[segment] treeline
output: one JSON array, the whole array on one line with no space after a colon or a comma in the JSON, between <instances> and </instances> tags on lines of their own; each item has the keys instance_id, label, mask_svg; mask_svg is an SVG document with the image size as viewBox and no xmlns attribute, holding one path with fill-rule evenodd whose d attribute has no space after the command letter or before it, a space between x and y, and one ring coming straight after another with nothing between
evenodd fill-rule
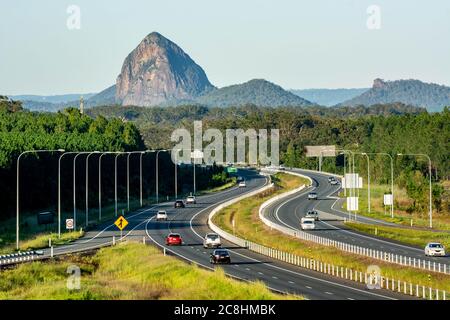
<instances>
[{"instance_id":1,"label":"treeline","mask_svg":"<svg viewBox=\"0 0 450 320\"><path fill-rule=\"evenodd\" d=\"M36 113L23 110L20 102L10 100L6 97L0 97L0 199L2 206L0 213L0 220L14 215L16 194L16 165L18 156L23 152L29 150L52 150L63 149L67 152L72 151L133 151L146 149L142 136L134 123L120 118L91 117L80 113L77 109L71 108L55 113ZM58 160L61 153L28 153L20 159L20 200L21 212L48 210L56 211L57 195ZM74 154L64 156L61 162L61 195L63 210L72 210L73 184L73 164ZM161 198L174 195L174 166L168 153L159 153L159 192ZM156 192L155 153L148 153L143 156L143 199L154 197ZM104 205L111 204L114 198L114 155L103 156L102 167L103 201ZM229 178L222 175L223 168L213 167L197 167L197 191L222 184ZM82 155L77 158L76 167L76 197L80 211L85 209L85 201L86 155ZM98 203L98 185L99 155L91 155L89 162L89 205L95 208ZM140 181L139 170L139 154L132 154L130 158L130 187L132 199L138 198ZM193 178L191 165L179 169L178 190L180 195L192 191ZM118 157L118 185L119 201L123 201L126 194L126 154Z\"/></svg>"},{"instance_id":2,"label":"treeline","mask_svg":"<svg viewBox=\"0 0 450 320\"><path fill-rule=\"evenodd\" d=\"M438 113L428 113L423 109L408 106L401 104L388 105L376 105L370 108L361 107L329 108L313 107L297 108L293 107L271 108L264 108L253 106L222 108L208 108L200 106L186 106L162 108L114 107L93 108L88 112L95 117L101 114L107 116L123 117L132 121L138 126L147 146L171 148L170 135L175 128L184 127L192 130L193 120L202 120L204 129L215 128L223 130L230 128L280 129L280 159L287 165L314 169L318 168L318 158L306 158L305 145L335 145L339 148L352 150L356 152L379 153L388 153L394 156L395 183L406 188L410 196L419 199L411 210L422 210L426 205L426 191L428 174L428 163L425 157L397 157L397 153L423 153L431 156L433 181L449 180L450 172L450 128L450 111L448 107ZM374 182L388 183L390 178L390 164L388 156L371 156L371 175ZM343 173L343 155L335 158L325 158L323 166L324 170ZM435 207L441 210L448 211L444 204L444 191L440 184L434 184L434 193ZM357 169L361 174L366 171L366 159L358 154L355 160Z\"/></svg>"}]
</instances>

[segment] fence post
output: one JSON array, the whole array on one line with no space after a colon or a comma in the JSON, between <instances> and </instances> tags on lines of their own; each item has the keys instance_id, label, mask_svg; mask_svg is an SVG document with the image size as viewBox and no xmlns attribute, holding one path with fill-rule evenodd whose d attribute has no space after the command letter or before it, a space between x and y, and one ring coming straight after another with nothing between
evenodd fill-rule
<instances>
[{"instance_id":1,"label":"fence post","mask_svg":"<svg viewBox=\"0 0 450 320\"><path fill-rule=\"evenodd\" d=\"M113 236L112 244L114 247L115 243L116 245L115 236Z\"/></svg>"},{"instance_id":2,"label":"fence post","mask_svg":"<svg viewBox=\"0 0 450 320\"><path fill-rule=\"evenodd\" d=\"M54 256L53 246L50 247L50 253L52 259Z\"/></svg>"}]
</instances>

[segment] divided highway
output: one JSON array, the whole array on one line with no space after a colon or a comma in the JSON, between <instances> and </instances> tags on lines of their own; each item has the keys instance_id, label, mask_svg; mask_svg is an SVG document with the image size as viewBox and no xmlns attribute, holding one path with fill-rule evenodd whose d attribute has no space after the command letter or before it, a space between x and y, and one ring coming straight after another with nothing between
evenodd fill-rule
<instances>
[{"instance_id":1,"label":"divided highway","mask_svg":"<svg viewBox=\"0 0 450 320\"><path fill-rule=\"evenodd\" d=\"M214 268L209 262L209 256L212 249L204 249L202 245L202 239L206 233L211 232L207 225L208 214L218 205L237 196L250 192L267 184L267 178L262 176L251 170L241 170L241 175L246 179L247 187L243 188L234 187L218 193L197 197L197 204L190 204L184 208L174 209L172 203L164 203L132 213L125 217L130 222L122 234L126 238L131 238L141 241L145 236L148 242L152 241L156 244L183 259L210 269ZM328 275L290 265L250 251L223 240L223 247L228 248L231 254L232 264L228 265L221 265L227 275L246 281L262 281L270 288L277 291L303 295L310 299L336 300L415 299L410 297L386 290L370 290L363 284L336 278ZM119 241L120 233L112 223L107 223L95 230L87 232L85 236L69 245L55 247L53 253L55 255L84 251L112 244L113 235ZM170 231L180 233L184 241L183 246L173 246L169 248L165 244L165 238ZM169 221L155 221L154 217L158 209L167 210ZM44 249L44 257L50 257L50 249Z\"/></svg>"},{"instance_id":2,"label":"divided highway","mask_svg":"<svg viewBox=\"0 0 450 320\"><path fill-rule=\"evenodd\" d=\"M316 209L319 213L320 221L316 222L316 229L312 231L304 231L322 237L358 246L428 261L447 264L450 262L450 257L425 257L423 248L419 248L384 239L380 239L373 236L356 232L346 228L342 220L349 217L348 213L339 209L339 201L336 195L340 186L334 186L328 183L328 178L330 175L299 169L292 169L291 171L310 177L313 181L313 185L299 192L272 204L266 211L266 217L273 222L286 227L296 230L301 230L300 225L300 220L308 210ZM357 215L357 220L364 223L390 225L394 224ZM307 196L310 191L316 192L318 196L318 200L308 200Z\"/></svg>"}]
</instances>

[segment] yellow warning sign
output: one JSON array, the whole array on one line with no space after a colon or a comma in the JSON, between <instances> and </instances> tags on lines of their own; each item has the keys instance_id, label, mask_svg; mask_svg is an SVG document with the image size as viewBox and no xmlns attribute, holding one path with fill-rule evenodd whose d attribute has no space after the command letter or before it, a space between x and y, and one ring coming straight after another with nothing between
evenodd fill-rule
<instances>
[{"instance_id":1,"label":"yellow warning sign","mask_svg":"<svg viewBox=\"0 0 450 320\"><path fill-rule=\"evenodd\" d=\"M118 230L122 230L128 225L128 221L122 216L120 216L115 222L114 224L120 229Z\"/></svg>"}]
</instances>

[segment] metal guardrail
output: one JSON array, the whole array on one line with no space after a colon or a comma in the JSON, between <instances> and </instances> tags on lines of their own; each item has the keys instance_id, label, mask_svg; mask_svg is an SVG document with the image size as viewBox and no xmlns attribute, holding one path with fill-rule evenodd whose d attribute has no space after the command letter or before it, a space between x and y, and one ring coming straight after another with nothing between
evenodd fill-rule
<instances>
[{"instance_id":1,"label":"metal guardrail","mask_svg":"<svg viewBox=\"0 0 450 320\"><path fill-rule=\"evenodd\" d=\"M450 274L450 265L443 264L428 260L414 258L386 252L350 244L311 234L298 230L280 225L271 221L264 216L264 210L273 203L281 199L285 198L302 190L305 186L301 186L300 188L284 193L270 199L261 205L259 209L259 217L267 226L280 231L286 234L303 240L312 242L326 246L331 246L348 253L360 255L385 262L439 273ZM298 173L286 171L286 173L302 177L311 180L311 178Z\"/></svg>"},{"instance_id":2,"label":"metal guardrail","mask_svg":"<svg viewBox=\"0 0 450 320\"><path fill-rule=\"evenodd\" d=\"M271 188L273 184L255 190L255 191L231 200L224 203L212 210L208 217L208 224L211 229L225 239L239 246L244 247L254 252L297 266L326 274L335 277L369 285L396 292L424 299L437 300L446 300L446 291L435 289L428 287L377 275L366 273L341 266L337 266L309 258L289 253L258 244L238 237L227 232L221 229L212 222L212 219L220 210L241 200L263 192ZM280 199L283 194L267 200L261 207ZM290 192L290 194L297 192L306 186L302 186Z\"/></svg>"},{"instance_id":3,"label":"metal guardrail","mask_svg":"<svg viewBox=\"0 0 450 320\"><path fill-rule=\"evenodd\" d=\"M21 252L9 254L0 255L0 267L3 266L15 264L17 263L31 261L36 259L38 255L37 255L36 251L24 251L26 252Z\"/></svg>"}]
</instances>

